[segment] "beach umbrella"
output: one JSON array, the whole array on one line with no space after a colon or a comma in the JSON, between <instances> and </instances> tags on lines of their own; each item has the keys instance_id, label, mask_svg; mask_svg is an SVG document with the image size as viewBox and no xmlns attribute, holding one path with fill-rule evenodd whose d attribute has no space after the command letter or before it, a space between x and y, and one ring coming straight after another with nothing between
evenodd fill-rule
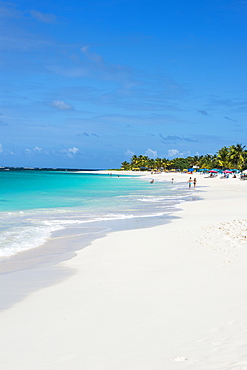
<instances>
[{"instance_id":1,"label":"beach umbrella","mask_svg":"<svg viewBox=\"0 0 247 370\"><path fill-rule=\"evenodd\" d=\"M224 173L231 173L233 172L229 170L225 170Z\"/></svg>"},{"instance_id":2,"label":"beach umbrella","mask_svg":"<svg viewBox=\"0 0 247 370\"><path fill-rule=\"evenodd\" d=\"M215 170L211 170L208 172L213 173L217 173L219 172Z\"/></svg>"}]
</instances>

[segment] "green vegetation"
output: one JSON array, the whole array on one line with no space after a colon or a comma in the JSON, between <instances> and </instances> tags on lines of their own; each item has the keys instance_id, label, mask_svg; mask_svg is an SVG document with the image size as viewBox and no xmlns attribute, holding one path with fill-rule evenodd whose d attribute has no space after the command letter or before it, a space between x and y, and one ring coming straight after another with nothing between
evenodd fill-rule
<instances>
[{"instance_id":1,"label":"green vegetation","mask_svg":"<svg viewBox=\"0 0 247 370\"><path fill-rule=\"evenodd\" d=\"M215 155L208 154L200 156L196 156L184 158L177 158L170 160L163 158L150 159L148 156L138 155L140 156L133 155L130 162L124 161L121 165L121 170L171 170L173 169L181 171L194 167L195 168L204 169L202 168L211 169L215 168L222 169L235 169L242 170L247 168L247 151L242 144L236 144L228 147L224 147L219 150Z\"/></svg>"}]
</instances>

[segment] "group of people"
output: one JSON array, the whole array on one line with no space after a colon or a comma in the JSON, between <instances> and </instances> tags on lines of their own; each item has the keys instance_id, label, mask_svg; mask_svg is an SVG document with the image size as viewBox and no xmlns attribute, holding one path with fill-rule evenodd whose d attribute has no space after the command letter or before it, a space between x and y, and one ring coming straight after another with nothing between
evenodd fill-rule
<instances>
[{"instance_id":1,"label":"group of people","mask_svg":"<svg viewBox=\"0 0 247 370\"><path fill-rule=\"evenodd\" d=\"M193 180L191 176L188 181L188 185L190 189L191 188L193 183L194 187L195 188L197 183L197 179L195 177ZM151 179L150 183L154 183L154 179ZM174 178L171 179L172 185L174 182Z\"/></svg>"},{"instance_id":2,"label":"group of people","mask_svg":"<svg viewBox=\"0 0 247 370\"><path fill-rule=\"evenodd\" d=\"M194 188L195 188L197 183L197 179L196 178L192 179L191 176L188 181L188 185L190 189L193 183L194 184Z\"/></svg>"},{"instance_id":3,"label":"group of people","mask_svg":"<svg viewBox=\"0 0 247 370\"><path fill-rule=\"evenodd\" d=\"M190 189L191 188L193 183L194 187L195 188L197 183L197 179L195 177L193 180L191 176L188 181L188 185ZM174 182L174 178L171 179L172 185Z\"/></svg>"}]
</instances>

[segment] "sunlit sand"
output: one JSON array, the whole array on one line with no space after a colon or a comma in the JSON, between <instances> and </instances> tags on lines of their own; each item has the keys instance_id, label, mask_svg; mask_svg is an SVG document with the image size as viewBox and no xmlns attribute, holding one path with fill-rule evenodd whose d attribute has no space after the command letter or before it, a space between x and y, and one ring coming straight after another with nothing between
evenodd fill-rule
<instances>
[{"instance_id":1,"label":"sunlit sand","mask_svg":"<svg viewBox=\"0 0 247 370\"><path fill-rule=\"evenodd\" d=\"M64 278L49 286L41 288L1 312L0 318L1 332L0 340L1 354L1 365L4 370L42 370L46 369L59 370L158 370L197 369L230 370L247 368L247 296L246 285L247 271L246 267L247 257L247 182L236 179L205 178L199 174L196 189L191 188L192 200L179 205L180 210L170 223L152 228L111 233L76 253L75 257L60 263L56 269L66 272ZM168 180L188 182L188 174L169 174L152 175L156 182L161 176ZM20 272L13 277L13 283L22 277ZM37 283L32 280L32 270L30 270L30 285ZM45 273L49 262L39 271ZM80 243L79 239L65 241ZM9 288L7 284L5 295Z\"/></svg>"}]
</instances>

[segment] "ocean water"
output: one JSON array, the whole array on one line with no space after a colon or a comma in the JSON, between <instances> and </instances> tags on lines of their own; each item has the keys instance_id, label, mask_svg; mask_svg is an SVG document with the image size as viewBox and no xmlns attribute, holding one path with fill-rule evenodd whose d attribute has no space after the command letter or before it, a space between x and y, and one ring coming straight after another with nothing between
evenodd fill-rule
<instances>
[{"instance_id":1,"label":"ocean water","mask_svg":"<svg viewBox=\"0 0 247 370\"><path fill-rule=\"evenodd\" d=\"M51 238L78 235L84 238L95 238L104 233L113 230L139 228L162 224L168 222L171 212L173 213L180 202L190 198L191 194L185 184L175 184L159 181L158 174L154 184L150 184L150 179L136 176L131 176L89 173L25 170L21 171L0 171L0 258L6 259L23 251L39 247Z\"/></svg>"}]
</instances>

